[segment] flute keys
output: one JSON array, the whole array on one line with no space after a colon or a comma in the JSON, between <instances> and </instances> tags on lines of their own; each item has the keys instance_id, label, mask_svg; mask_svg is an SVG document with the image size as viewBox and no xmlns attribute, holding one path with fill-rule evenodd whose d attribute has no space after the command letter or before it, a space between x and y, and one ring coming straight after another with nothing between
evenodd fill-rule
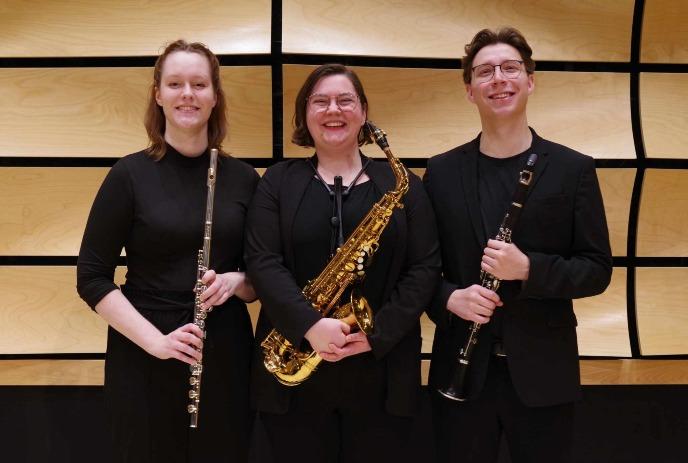
<instances>
[{"instance_id":1,"label":"flute keys","mask_svg":"<svg viewBox=\"0 0 688 463\"><path fill-rule=\"evenodd\" d=\"M196 399L198 396L199 398L199 392L194 389L191 389L188 394L190 399Z\"/></svg>"},{"instance_id":2,"label":"flute keys","mask_svg":"<svg viewBox=\"0 0 688 463\"><path fill-rule=\"evenodd\" d=\"M198 409L197 405L189 404L187 408L188 413L197 413Z\"/></svg>"}]
</instances>

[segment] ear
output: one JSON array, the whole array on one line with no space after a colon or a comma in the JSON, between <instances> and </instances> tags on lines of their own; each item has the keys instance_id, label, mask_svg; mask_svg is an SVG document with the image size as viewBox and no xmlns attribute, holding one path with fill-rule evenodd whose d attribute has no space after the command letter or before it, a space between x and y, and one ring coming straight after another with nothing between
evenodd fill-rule
<instances>
[{"instance_id":1,"label":"ear","mask_svg":"<svg viewBox=\"0 0 688 463\"><path fill-rule=\"evenodd\" d=\"M527 87L528 95L531 95L535 87L534 76L533 74L529 74L528 77L528 82Z\"/></svg>"},{"instance_id":2,"label":"ear","mask_svg":"<svg viewBox=\"0 0 688 463\"><path fill-rule=\"evenodd\" d=\"M468 101L475 104L475 100L473 91L471 85L472 84L465 84L466 93L466 97Z\"/></svg>"},{"instance_id":3,"label":"ear","mask_svg":"<svg viewBox=\"0 0 688 463\"><path fill-rule=\"evenodd\" d=\"M158 87L155 87L154 93L155 91L155 98L156 102L159 106L163 106L162 105L160 97L160 91Z\"/></svg>"}]
</instances>

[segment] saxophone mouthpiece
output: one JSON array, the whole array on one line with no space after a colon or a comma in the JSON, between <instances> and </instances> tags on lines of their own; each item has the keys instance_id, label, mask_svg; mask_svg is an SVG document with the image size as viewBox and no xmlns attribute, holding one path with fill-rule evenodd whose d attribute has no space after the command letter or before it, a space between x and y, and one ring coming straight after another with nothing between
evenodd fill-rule
<instances>
[{"instance_id":1,"label":"saxophone mouthpiece","mask_svg":"<svg viewBox=\"0 0 688 463\"><path fill-rule=\"evenodd\" d=\"M373 140L383 150L390 147L387 141L385 132L377 127L368 119L365 124L366 124L370 132L370 134Z\"/></svg>"}]
</instances>

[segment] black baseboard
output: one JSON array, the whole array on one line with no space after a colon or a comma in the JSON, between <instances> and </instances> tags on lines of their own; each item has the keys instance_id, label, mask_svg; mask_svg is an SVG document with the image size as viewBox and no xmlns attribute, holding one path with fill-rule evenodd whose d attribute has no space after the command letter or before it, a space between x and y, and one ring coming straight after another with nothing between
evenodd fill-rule
<instances>
[{"instance_id":1,"label":"black baseboard","mask_svg":"<svg viewBox=\"0 0 688 463\"><path fill-rule=\"evenodd\" d=\"M681 463L686 461L686 444L688 440L688 386L584 386L584 398L576 407L575 462L580 463ZM102 387L59 387L51 386L13 387L0 387L0 434L2 442L2 460L15 463L111 463ZM426 395L424 403L424 412L417 426L417 455L413 455L413 461L427 461L431 459L429 399ZM502 452L500 463L509 463L507 452ZM260 456L267 455L266 450L262 444ZM254 439L261 441L261 436L258 432ZM456 445L462 445L458 436Z\"/></svg>"}]
</instances>

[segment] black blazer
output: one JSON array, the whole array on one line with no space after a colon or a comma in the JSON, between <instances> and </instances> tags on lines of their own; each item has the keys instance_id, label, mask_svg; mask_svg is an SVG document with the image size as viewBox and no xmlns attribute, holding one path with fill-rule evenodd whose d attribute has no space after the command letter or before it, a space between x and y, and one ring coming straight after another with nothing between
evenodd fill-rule
<instances>
[{"instance_id":1,"label":"black blazer","mask_svg":"<svg viewBox=\"0 0 688 463\"><path fill-rule=\"evenodd\" d=\"M513 241L530 259L529 279L511 294L500 294L504 303L503 331L503 341L514 386L522 402L530 406L543 406L572 401L580 397L580 379L576 333L576 321L571 299L595 295L604 291L611 278L612 264L606 219L593 159L561 145L542 139L533 131L532 152L539 155L527 200L512 237ZM477 175L477 160L479 153L480 134L475 140L429 160L424 181L437 217L443 264L443 280L428 313L437 326L429 381L432 388L446 387L459 350L464 345L470 324L446 310L447 301L453 290L479 284L480 262L488 237L483 229L478 198ZM482 328L472 357L468 375L469 398L477 396L483 387L492 341L490 329Z\"/></svg>"},{"instance_id":2,"label":"black blazer","mask_svg":"<svg viewBox=\"0 0 688 463\"><path fill-rule=\"evenodd\" d=\"M300 345L306 332L321 316L310 305L303 295L293 276L295 257L292 244L293 222L305 191L313 176L313 170L303 158L283 162L269 168L259 183L247 216L245 255L248 275L253 284L262 304L256 330L256 346L253 359L251 393L253 406L259 410L274 413L285 413L289 406L289 387L282 386L264 367L262 350L259 345L274 326L294 345ZM404 208L395 210L392 216L397 233L393 258L384 290L384 305L374 311L374 331L369 340L375 358L386 363L388 387L386 409L395 415L410 415L416 412L420 382L420 349L421 343L419 317L429 304L439 277L440 265L439 248L433 212L419 178L410 173L410 188L403 201ZM366 172L379 190L385 192L394 188L396 179L386 162L371 162Z\"/></svg>"}]
</instances>

